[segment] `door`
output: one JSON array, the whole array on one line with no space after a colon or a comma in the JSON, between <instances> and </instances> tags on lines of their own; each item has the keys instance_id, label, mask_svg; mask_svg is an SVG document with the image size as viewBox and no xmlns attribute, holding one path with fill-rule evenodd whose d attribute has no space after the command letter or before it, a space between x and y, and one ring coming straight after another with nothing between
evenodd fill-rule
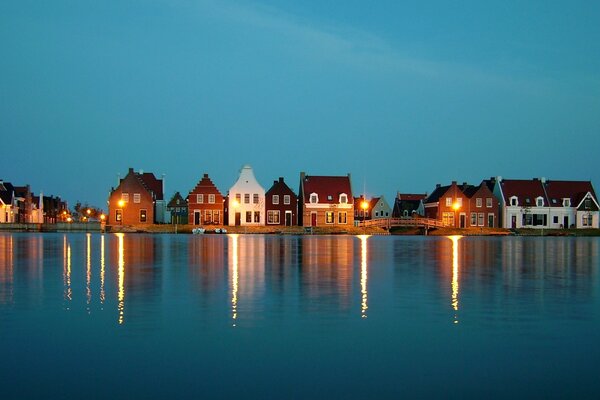
<instances>
[{"instance_id":1,"label":"door","mask_svg":"<svg viewBox=\"0 0 600 400\"><path fill-rule=\"evenodd\" d=\"M465 228L466 226L466 215L464 214L460 214L459 219L460 228Z\"/></svg>"},{"instance_id":2,"label":"door","mask_svg":"<svg viewBox=\"0 0 600 400\"><path fill-rule=\"evenodd\" d=\"M241 224L241 212L236 212L235 215L235 226L240 226Z\"/></svg>"},{"instance_id":3,"label":"door","mask_svg":"<svg viewBox=\"0 0 600 400\"><path fill-rule=\"evenodd\" d=\"M200 225L200 219L201 211L195 210L194 213L194 225Z\"/></svg>"},{"instance_id":4,"label":"door","mask_svg":"<svg viewBox=\"0 0 600 400\"><path fill-rule=\"evenodd\" d=\"M516 229L516 215L512 215L511 222L511 227L512 229Z\"/></svg>"},{"instance_id":5,"label":"door","mask_svg":"<svg viewBox=\"0 0 600 400\"><path fill-rule=\"evenodd\" d=\"M317 214L318 213L315 212L311 213L311 226L315 227L316 225L317 227Z\"/></svg>"},{"instance_id":6,"label":"door","mask_svg":"<svg viewBox=\"0 0 600 400\"><path fill-rule=\"evenodd\" d=\"M285 214L285 226L291 226L292 224L292 215L291 211L286 211Z\"/></svg>"},{"instance_id":7,"label":"door","mask_svg":"<svg viewBox=\"0 0 600 400\"><path fill-rule=\"evenodd\" d=\"M563 226L566 230L569 226L569 220L568 216L564 216L563 222Z\"/></svg>"},{"instance_id":8,"label":"door","mask_svg":"<svg viewBox=\"0 0 600 400\"><path fill-rule=\"evenodd\" d=\"M494 215L492 214L488 214L488 227L492 228L493 226L494 228Z\"/></svg>"}]
</instances>

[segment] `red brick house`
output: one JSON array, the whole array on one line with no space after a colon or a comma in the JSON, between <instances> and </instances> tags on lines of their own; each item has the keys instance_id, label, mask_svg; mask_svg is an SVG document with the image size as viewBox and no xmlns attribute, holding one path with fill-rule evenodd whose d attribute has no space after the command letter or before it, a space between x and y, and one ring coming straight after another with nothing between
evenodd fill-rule
<instances>
[{"instance_id":1,"label":"red brick house","mask_svg":"<svg viewBox=\"0 0 600 400\"><path fill-rule=\"evenodd\" d=\"M290 226L298 224L298 200L296 195L284 181L284 180L281 176L265 194L266 212L266 225L281 225Z\"/></svg>"},{"instance_id":2,"label":"red brick house","mask_svg":"<svg viewBox=\"0 0 600 400\"><path fill-rule=\"evenodd\" d=\"M353 226L354 222L354 199L352 193L350 173L346 176L310 176L301 171L300 178L298 223L302 226L337 226L341 225Z\"/></svg>"},{"instance_id":3,"label":"red brick house","mask_svg":"<svg viewBox=\"0 0 600 400\"><path fill-rule=\"evenodd\" d=\"M107 223L114 225L121 224L125 225L148 224L156 223L156 202L164 203L163 190L163 180L155 177L153 173L135 172L133 168L129 168L127 175L119 181L117 188L112 188L109 197L108 214Z\"/></svg>"},{"instance_id":4,"label":"red brick house","mask_svg":"<svg viewBox=\"0 0 600 400\"><path fill-rule=\"evenodd\" d=\"M497 227L499 219L499 203L489 186L483 181L479 186L469 185L466 182L459 186L454 180L450 185L446 186L436 185L436 189L424 200L425 217L435 219L443 222L446 226L459 228L478 227Z\"/></svg>"},{"instance_id":5,"label":"red brick house","mask_svg":"<svg viewBox=\"0 0 600 400\"><path fill-rule=\"evenodd\" d=\"M205 173L193 190L188 193L188 223L194 225L224 225L224 197L217 188L209 177L209 175Z\"/></svg>"}]
</instances>

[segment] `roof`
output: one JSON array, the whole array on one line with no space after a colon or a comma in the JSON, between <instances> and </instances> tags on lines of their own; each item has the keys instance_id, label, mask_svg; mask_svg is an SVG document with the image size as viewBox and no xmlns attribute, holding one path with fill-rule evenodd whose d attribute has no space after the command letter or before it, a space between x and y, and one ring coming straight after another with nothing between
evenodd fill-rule
<instances>
[{"instance_id":1,"label":"roof","mask_svg":"<svg viewBox=\"0 0 600 400\"><path fill-rule=\"evenodd\" d=\"M510 198L514 196L518 198L518 204L522 206L535 206L535 199L539 197L544 198L544 205L546 206L549 204L544 187L540 179L535 178L531 180L508 180L504 179L500 183L505 202L510 205Z\"/></svg>"},{"instance_id":2,"label":"roof","mask_svg":"<svg viewBox=\"0 0 600 400\"><path fill-rule=\"evenodd\" d=\"M153 173L136 173L136 176L140 181L148 190L153 192L156 200L163 200L163 188L161 179L157 179Z\"/></svg>"},{"instance_id":3,"label":"roof","mask_svg":"<svg viewBox=\"0 0 600 400\"><path fill-rule=\"evenodd\" d=\"M372 197L372 198L368 200L368 208L370 209L374 209L377 204L381 198L382 197ZM363 196L362 195L358 197L356 197L354 198L355 204L361 204L363 200Z\"/></svg>"},{"instance_id":4,"label":"roof","mask_svg":"<svg viewBox=\"0 0 600 400\"><path fill-rule=\"evenodd\" d=\"M11 183L7 182L0 181L0 198L4 204L11 204L13 199L14 186Z\"/></svg>"},{"instance_id":5,"label":"roof","mask_svg":"<svg viewBox=\"0 0 600 400\"><path fill-rule=\"evenodd\" d=\"M276 193L285 192L289 192L289 193L294 195L295 198L296 194L293 191L285 182L283 177L279 177L279 179L274 181L273 185L267 190L266 195L270 195L271 192L278 192Z\"/></svg>"},{"instance_id":6,"label":"roof","mask_svg":"<svg viewBox=\"0 0 600 400\"><path fill-rule=\"evenodd\" d=\"M549 180L544 183L550 206L555 207L563 207L563 199L570 198L571 206L573 207L577 206L584 198L589 191L596 200L596 196L591 181L557 181Z\"/></svg>"},{"instance_id":7,"label":"roof","mask_svg":"<svg viewBox=\"0 0 600 400\"><path fill-rule=\"evenodd\" d=\"M304 195L304 201L309 204L310 195L315 192L318 196L319 203L332 204L337 204L339 201L339 195L345 193L348 197L348 202L353 201L351 186L350 176L310 176L301 174L301 185L303 188L302 194Z\"/></svg>"},{"instance_id":8,"label":"roof","mask_svg":"<svg viewBox=\"0 0 600 400\"><path fill-rule=\"evenodd\" d=\"M424 203L433 203L438 202L441 197L450 189L451 185L446 185L448 186L437 186L435 190L424 200Z\"/></svg>"},{"instance_id":9,"label":"roof","mask_svg":"<svg viewBox=\"0 0 600 400\"><path fill-rule=\"evenodd\" d=\"M423 200L428 196L425 194L411 194L397 193L396 199L403 201L418 201Z\"/></svg>"},{"instance_id":10,"label":"roof","mask_svg":"<svg viewBox=\"0 0 600 400\"><path fill-rule=\"evenodd\" d=\"M187 207L187 202L183 198L179 192L176 192L171 199L168 204L167 207L171 208L178 207Z\"/></svg>"},{"instance_id":11,"label":"roof","mask_svg":"<svg viewBox=\"0 0 600 400\"><path fill-rule=\"evenodd\" d=\"M216 194L221 195L220 191L212 181L207 173L204 173L201 179L196 185L188 194L201 193L212 193Z\"/></svg>"}]
</instances>

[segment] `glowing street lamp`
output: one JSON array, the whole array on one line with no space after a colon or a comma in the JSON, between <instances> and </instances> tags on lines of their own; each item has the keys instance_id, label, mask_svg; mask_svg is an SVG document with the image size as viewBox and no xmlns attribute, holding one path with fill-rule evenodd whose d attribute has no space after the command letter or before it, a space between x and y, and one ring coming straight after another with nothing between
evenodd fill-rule
<instances>
[{"instance_id":1,"label":"glowing street lamp","mask_svg":"<svg viewBox=\"0 0 600 400\"><path fill-rule=\"evenodd\" d=\"M455 201L453 205L452 204L452 209L454 210L454 214L455 228L456 226L456 211L460 210L461 206L458 201ZM460 223L459 226L460 228Z\"/></svg>"},{"instance_id":2,"label":"glowing street lamp","mask_svg":"<svg viewBox=\"0 0 600 400\"><path fill-rule=\"evenodd\" d=\"M363 200L360 205L363 210L363 223L365 234L366 232L366 215L369 205L369 203L365 200Z\"/></svg>"},{"instance_id":3,"label":"glowing street lamp","mask_svg":"<svg viewBox=\"0 0 600 400\"><path fill-rule=\"evenodd\" d=\"M120 224L123 225L123 220L124 216L123 209L125 205L125 201L122 199L120 199L117 204L118 204L119 207L121 212L120 217Z\"/></svg>"}]
</instances>

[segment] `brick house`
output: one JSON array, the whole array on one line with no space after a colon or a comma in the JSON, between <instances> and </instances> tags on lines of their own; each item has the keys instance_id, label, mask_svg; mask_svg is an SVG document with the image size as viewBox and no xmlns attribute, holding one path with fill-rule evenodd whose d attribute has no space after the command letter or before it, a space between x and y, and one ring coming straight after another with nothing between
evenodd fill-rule
<instances>
[{"instance_id":1,"label":"brick house","mask_svg":"<svg viewBox=\"0 0 600 400\"><path fill-rule=\"evenodd\" d=\"M179 192L176 192L171 199L167 204L167 211L170 216L170 224L188 224L188 208L187 201L183 198Z\"/></svg>"},{"instance_id":2,"label":"brick house","mask_svg":"<svg viewBox=\"0 0 600 400\"><path fill-rule=\"evenodd\" d=\"M298 221L298 200L296 195L284 181L284 177L279 177L279 180L274 181L273 186L265 193L266 213L267 217L266 222L267 225L281 225L290 226L297 225Z\"/></svg>"},{"instance_id":3,"label":"brick house","mask_svg":"<svg viewBox=\"0 0 600 400\"><path fill-rule=\"evenodd\" d=\"M344 225L353 226L354 222L354 199L352 195L351 178L349 173L347 176L310 176L301 171L300 178L299 201L298 208L299 226L327 226Z\"/></svg>"},{"instance_id":4,"label":"brick house","mask_svg":"<svg viewBox=\"0 0 600 400\"><path fill-rule=\"evenodd\" d=\"M489 227L487 228L499 227L500 222L499 215L499 202L488 185L486 181L483 181L479 186L467 185L463 185L462 188L463 192L469 199L465 209L469 219L468 226L471 227Z\"/></svg>"},{"instance_id":5,"label":"brick house","mask_svg":"<svg viewBox=\"0 0 600 400\"><path fill-rule=\"evenodd\" d=\"M157 202L164 203L163 190L163 180L155 177L153 173L135 172L133 168L129 168L127 175L119 181L117 188L111 188L108 204L109 211L107 219L107 223L112 225L121 224L125 225L150 224L161 222L156 220L157 213L156 206Z\"/></svg>"},{"instance_id":6,"label":"brick house","mask_svg":"<svg viewBox=\"0 0 600 400\"><path fill-rule=\"evenodd\" d=\"M224 225L224 198L223 196L209 177L209 175L205 173L193 190L188 193L188 223L194 225Z\"/></svg>"},{"instance_id":7,"label":"brick house","mask_svg":"<svg viewBox=\"0 0 600 400\"><path fill-rule=\"evenodd\" d=\"M437 184L435 189L424 201L425 217L442 221L445 226L465 228L467 225L468 205L469 199L463 192L462 188L458 185L456 181L452 181L451 185L443 186Z\"/></svg>"}]
</instances>

